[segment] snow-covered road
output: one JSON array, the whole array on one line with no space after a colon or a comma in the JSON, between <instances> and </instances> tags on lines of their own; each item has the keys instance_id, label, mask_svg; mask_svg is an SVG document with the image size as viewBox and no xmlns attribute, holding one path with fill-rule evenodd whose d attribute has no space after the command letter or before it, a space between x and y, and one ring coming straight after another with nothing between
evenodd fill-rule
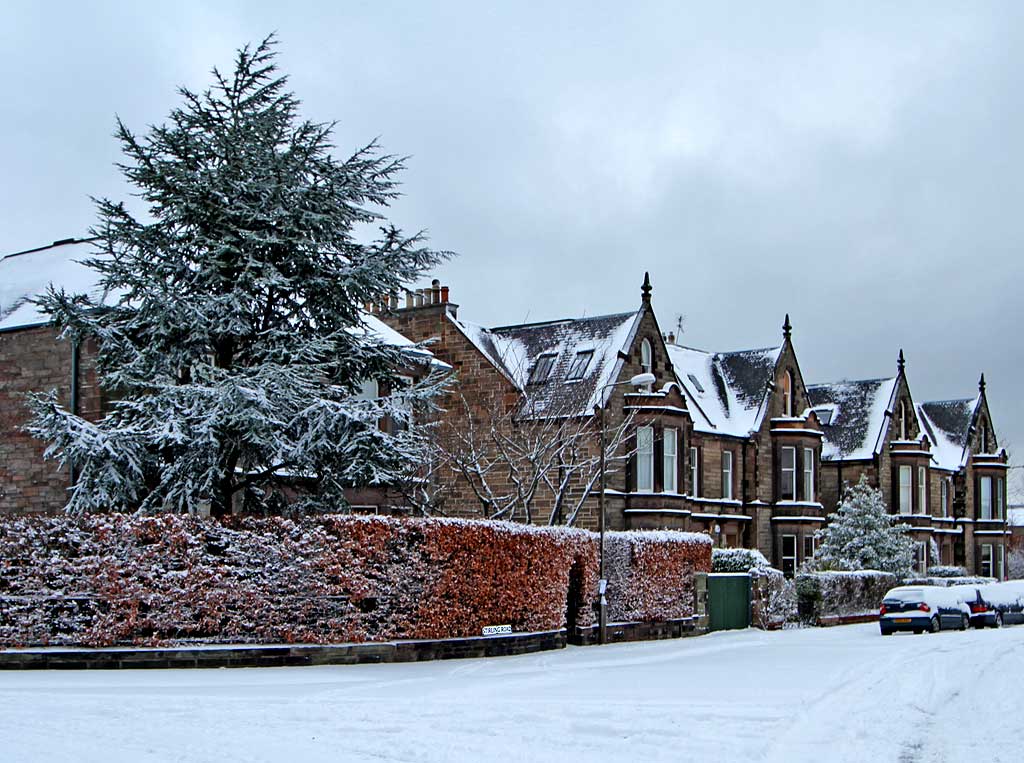
<instances>
[{"instance_id":1,"label":"snow-covered road","mask_svg":"<svg viewBox=\"0 0 1024 763\"><path fill-rule=\"evenodd\" d=\"M7 761L330 761L831 761L1020 761L1024 753L1024 627L882 638L875 624L767 633L756 631L731 632L684 640L585 648L511 658L374 666L217 670L0 673L0 760Z\"/></svg>"}]
</instances>

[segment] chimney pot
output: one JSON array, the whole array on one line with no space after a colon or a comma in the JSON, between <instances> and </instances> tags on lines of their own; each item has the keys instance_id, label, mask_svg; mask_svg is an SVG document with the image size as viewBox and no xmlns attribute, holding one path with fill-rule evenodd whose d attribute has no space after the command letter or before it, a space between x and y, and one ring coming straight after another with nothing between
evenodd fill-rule
<instances>
[{"instance_id":1,"label":"chimney pot","mask_svg":"<svg viewBox=\"0 0 1024 763\"><path fill-rule=\"evenodd\" d=\"M449 302L449 286L442 286L440 291L441 297L441 302L445 304Z\"/></svg>"},{"instance_id":2,"label":"chimney pot","mask_svg":"<svg viewBox=\"0 0 1024 763\"><path fill-rule=\"evenodd\" d=\"M408 309L412 308L414 305L414 296L411 290L405 289L405 308Z\"/></svg>"}]
</instances>

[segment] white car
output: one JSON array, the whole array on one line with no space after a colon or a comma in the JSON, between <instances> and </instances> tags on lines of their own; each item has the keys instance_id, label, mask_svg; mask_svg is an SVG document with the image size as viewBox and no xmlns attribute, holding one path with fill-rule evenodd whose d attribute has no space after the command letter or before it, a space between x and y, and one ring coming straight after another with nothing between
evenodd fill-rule
<instances>
[{"instance_id":1,"label":"white car","mask_svg":"<svg viewBox=\"0 0 1024 763\"><path fill-rule=\"evenodd\" d=\"M946 588L933 586L902 586L890 590L885 595L878 615L881 635L889 635L901 629L919 634L927 631L934 633L944 629L966 630L970 625L971 610L964 600L963 593Z\"/></svg>"}]
</instances>

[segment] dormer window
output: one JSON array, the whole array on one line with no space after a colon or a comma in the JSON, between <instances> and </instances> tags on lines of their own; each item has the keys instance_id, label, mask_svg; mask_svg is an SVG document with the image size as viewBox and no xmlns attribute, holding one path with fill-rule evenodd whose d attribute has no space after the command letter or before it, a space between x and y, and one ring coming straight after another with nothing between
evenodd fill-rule
<instances>
[{"instance_id":1,"label":"dormer window","mask_svg":"<svg viewBox=\"0 0 1024 763\"><path fill-rule=\"evenodd\" d=\"M835 408L831 406L826 406L813 409L816 416L820 424L824 426L829 426L835 413Z\"/></svg>"},{"instance_id":2,"label":"dormer window","mask_svg":"<svg viewBox=\"0 0 1024 763\"><path fill-rule=\"evenodd\" d=\"M536 362L528 382L530 384L537 384L546 381L550 375L552 369L557 355L553 353L541 355Z\"/></svg>"},{"instance_id":3,"label":"dormer window","mask_svg":"<svg viewBox=\"0 0 1024 763\"><path fill-rule=\"evenodd\" d=\"M589 366L594 354L592 350L577 352L570 367L566 378L569 380L578 380L583 378Z\"/></svg>"},{"instance_id":4,"label":"dormer window","mask_svg":"<svg viewBox=\"0 0 1024 763\"><path fill-rule=\"evenodd\" d=\"M791 371L787 370L784 375L782 380L784 404L784 417L792 417L794 409L793 390L793 377Z\"/></svg>"}]
</instances>

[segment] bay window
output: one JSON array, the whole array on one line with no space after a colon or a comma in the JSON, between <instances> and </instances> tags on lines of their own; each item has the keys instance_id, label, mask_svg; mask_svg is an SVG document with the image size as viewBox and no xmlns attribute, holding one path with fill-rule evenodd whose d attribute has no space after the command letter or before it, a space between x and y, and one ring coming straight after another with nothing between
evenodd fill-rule
<instances>
[{"instance_id":1,"label":"bay window","mask_svg":"<svg viewBox=\"0 0 1024 763\"><path fill-rule=\"evenodd\" d=\"M918 500L917 513L922 514L927 513L926 507L927 505L927 492L926 469L922 466L918 466Z\"/></svg>"}]
</instances>

